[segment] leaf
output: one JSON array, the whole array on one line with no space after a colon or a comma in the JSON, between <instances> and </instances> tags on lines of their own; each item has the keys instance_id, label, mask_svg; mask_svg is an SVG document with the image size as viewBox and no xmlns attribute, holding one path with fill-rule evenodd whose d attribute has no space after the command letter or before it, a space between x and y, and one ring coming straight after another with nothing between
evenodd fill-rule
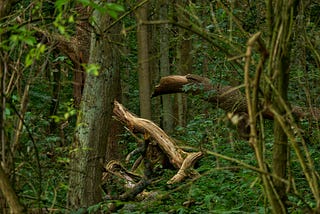
<instances>
[{"instance_id":1,"label":"leaf","mask_svg":"<svg viewBox=\"0 0 320 214\"><path fill-rule=\"evenodd\" d=\"M74 17L75 16L71 15L68 20L69 23L74 23Z\"/></svg>"},{"instance_id":2,"label":"leaf","mask_svg":"<svg viewBox=\"0 0 320 214\"><path fill-rule=\"evenodd\" d=\"M67 0L57 0L55 3L55 7L59 10L61 11L63 6L67 4L68 4L69 1Z\"/></svg>"},{"instance_id":3,"label":"leaf","mask_svg":"<svg viewBox=\"0 0 320 214\"><path fill-rule=\"evenodd\" d=\"M121 12L125 11L124 10L124 7L121 5L114 3L107 3L106 6L107 12L112 18L116 19L118 17L118 13Z\"/></svg>"},{"instance_id":4,"label":"leaf","mask_svg":"<svg viewBox=\"0 0 320 214\"><path fill-rule=\"evenodd\" d=\"M14 42L18 41L18 37L19 39L18 35L11 35L10 38L10 40Z\"/></svg>"},{"instance_id":5,"label":"leaf","mask_svg":"<svg viewBox=\"0 0 320 214\"><path fill-rule=\"evenodd\" d=\"M33 37L28 37L24 39L24 42L29 45L32 46L36 43L36 39Z\"/></svg>"},{"instance_id":6,"label":"leaf","mask_svg":"<svg viewBox=\"0 0 320 214\"><path fill-rule=\"evenodd\" d=\"M70 116L70 114L68 112L64 114L64 119L67 120Z\"/></svg>"},{"instance_id":7,"label":"leaf","mask_svg":"<svg viewBox=\"0 0 320 214\"><path fill-rule=\"evenodd\" d=\"M59 116L53 115L48 118L52 118L54 121L56 123L60 122L61 118Z\"/></svg>"},{"instance_id":8,"label":"leaf","mask_svg":"<svg viewBox=\"0 0 320 214\"><path fill-rule=\"evenodd\" d=\"M65 27L61 25L59 25L58 28L59 31L62 35L65 34Z\"/></svg>"},{"instance_id":9,"label":"leaf","mask_svg":"<svg viewBox=\"0 0 320 214\"><path fill-rule=\"evenodd\" d=\"M45 52L46 48L47 47L43 44L39 43L37 46L38 50L38 54L39 53L41 54Z\"/></svg>"},{"instance_id":10,"label":"leaf","mask_svg":"<svg viewBox=\"0 0 320 214\"><path fill-rule=\"evenodd\" d=\"M96 64L86 64L88 65L83 64L84 67L86 72L87 73L94 76L98 76L99 74L99 72L100 66Z\"/></svg>"},{"instance_id":11,"label":"leaf","mask_svg":"<svg viewBox=\"0 0 320 214\"><path fill-rule=\"evenodd\" d=\"M108 14L114 19L116 19L118 17L118 13L117 12L112 10L108 10Z\"/></svg>"},{"instance_id":12,"label":"leaf","mask_svg":"<svg viewBox=\"0 0 320 214\"><path fill-rule=\"evenodd\" d=\"M28 67L32 65L33 61L33 60L30 53L26 56L25 61L25 67Z\"/></svg>"},{"instance_id":13,"label":"leaf","mask_svg":"<svg viewBox=\"0 0 320 214\"><path fill-rule=\"evenodd\" d=\"M109 10L112 10L116 12L124 12L125 10L123 6L119 4L113 3L107 3L106 5Z\"/></svg>"}]
</instances>

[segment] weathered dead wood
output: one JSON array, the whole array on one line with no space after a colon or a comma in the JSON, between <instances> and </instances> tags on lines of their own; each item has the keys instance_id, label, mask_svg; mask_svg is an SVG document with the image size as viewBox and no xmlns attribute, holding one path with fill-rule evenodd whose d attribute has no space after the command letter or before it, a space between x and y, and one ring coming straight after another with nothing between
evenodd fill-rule
<instances>
[{"instance_id":1,"label":"weathered dead wood","mask_svg":"<svg viewBox=\"0 0 320 214\"><path fill-rule=\"evenodd\" d=\"M137 174L131 172L124 167L122 165L119 161L113 160L108 163L105 167L106 172L103 173L102 184L102 188L105 192L107 194L106 199L118 200L125 201L131 200L138 197L141 201L147 197L148 193L144 190L151 182L150 180L144 177ZM115 185L120 185L121 187L120 189L119 186L116 190L110 190L110 184L115 189ZM110 209L114 209L115 204L110 203L109 206ZM116 191L118 195L116 195L112 192Z\"/></svg>"},{"instance_id":2,"label":"weathered dead wood","mask_svg":"<svg viewBox=\"0 0 320 214\"><path fill-rule=\"evenodd\" d=\"M178 93L187 93L198 94L205 93L204 99L214 104L228 112L246 112L247 110L246 100L244 96L239 89L229 86L223 86L219 84L215 85L212 84L210 79L196 75L188 74L189 75L181 76L177 75L162 77L159 84L155 88L152 97L154 97L165 94ZM188 85L190 89L184 87Z\"/></svg>"},{"instance_id":3,"label":"weathered dead wood","mask_svg":"<svg viewBox=\"0 0 320 214\"><path fill-rule=\"evenodd\" d=\"M109 162L108 163L105 167L106 173L103 173L102 183L104 183L104 181L107 181L109 176L112 175L114 175L118 177L123 179L125 182L125 187L128 188L132 188L142 177L139 175L131 172L124 167L122 165L119 161L113 160Z\"/></svg>"},{"instance_id":4,"label":"weathered dead wood","mask_svg":"<svg viewBox=\"0 0 320 214\"><path fill-rule=\"evenodd\" d=\"M210 79L196 75L190 74L183 76L175 75L163 77L160 79L160 83L155 87L152 97L154 97L165 94L180 93L204 94L203 98L208 101L214 104L218 107L228 112L236 113L247 113L247 104L246 99L239 89L239 87L223 86L219 84L213 85L210 80ZM292 113L294 117L298 119L307 118L314 120L320 120L320 108L309 108L296 106L292 106ZM266 108L261 111L263 117L269 119L273 119L273 114ZM183 90L185 86L190 86L191 90ZM196 90L192 90L192 89L196 88Z\"/></svg>"},{"instance_id":5,"label":"weathered dead wood","mask_svg":"<svg viewBox=\"0 0 320 214\"><path fill-rule=\"evenodd\" d=\"M162 151L168 158L170 162L175 168L179 169L179 172L167 183L172 183L179 182L187 176L192 177L196 174L190 167L192 167L196 160L202 156L202 152L194 153L188 153L179 148L173 140L160 128L154 123L152 121L140 118L130 112L118 102L116 100L114 103L114 109L113 111L117 119L123 123L131 132L136 133L138 132L144 135L145 139L149 139L158 144Z\"/></svg>"},{"instance_id":6,"label":"weathered dead wood","mask_svg":"<svg viewBox=\"0 0 320 214\"><path fill-rule=\"evenodd\" d=\"M170 179L170 180L166 183L171 184L179 182L188 175L188 171L193 166L197 159L198 159L203 156L202 152L195 152L197 153L192 153L188 154L188 155L185 159L181 167L176 175ZM193 170L191 171L189 171L190 174L191 172L194 176L195 177L200 175L195 171Z\"/></svg>"},{"instance_id":7,"label":"weathered dead wood","mask_svg":"<svg viewBox=\"0 0 320 214\"><path fill-rule=\"evenodd\" d=\"M177 147L174 142L164 131L151 121L146 119L140 118L136 116L123 107L119 102L115 101L114 104L114 109L113 111L116 117L123 123L134 133L138 132L143 134L147 137L150 136L154 141L158 143L161 148L168 156L170 161L175 168L180 168L183 162L184 158L182 157L187 156L185 152Z\"/></svg>"}]
</instances>

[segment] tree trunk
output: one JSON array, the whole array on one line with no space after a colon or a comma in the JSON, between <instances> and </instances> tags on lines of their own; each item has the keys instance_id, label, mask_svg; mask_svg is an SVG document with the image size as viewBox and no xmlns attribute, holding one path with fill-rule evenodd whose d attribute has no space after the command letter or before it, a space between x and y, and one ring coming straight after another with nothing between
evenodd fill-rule
<instances>
[{"instance_id":1,"label":"tree trunk","mask_svg":"<svg viewBox=\"0 0 320 214\"><path fill-rule=\"evenodd\" d=\"M10 183L8 178L5 173L1 165L0 166L0 189L6 200L9 205L11 211L10 212L14 214L18 214L23 213L24 209L22 205L20 203L17 196L14 191Z\"/></svg>"},{"instance_id":2,"label":"tree trunk","mask_svg":"<svg viewBox=\"0 0 320 214\"><path fill-rule=\"evenodd\" d=\"M287 172L286 167L287 169L288 153L288 138L282 127L280 122L276 118L274 121L274 139L273 152L272 169L275 174L279 177L285 179L287 178ZM279 98L276 98L274 101L275 108L277 109L279 114L284 115L286 112L284 108L280 103L281 103L280 99L287 101L287 97L289 74L289 58L284 54L280 59L279 71L279 76L277 79L276 88L279 94ZM286 184L278 180L275 180L274 183L275 189L277 190L279 197L284 205L287 199L286 192Z\"/></svg>"},{"instance_id":3,"label":"tree trunk","mask_svg":"<svg viewBox=\"0 0 320 214\"><path fill-rule=\"evenodd\" d=\"M70 178L69 183L68 206L72 209L78 209L82 207L88 207L101 201L101 180L103 164L104 164L111 119L113 106L112 105L116 93L118 88L119 80L119 68L117 47L115 47L116 41L119 36L119 25L113 27L107 32L100 32L100 29L106 29L112 23L112 19L108 15L104 15L95 10L93 16L95 27L99 34L92 34L91 41L89 64L93 64L99 66L99 75L96 76L92 74L88 76L85 83L83 95L81 103L74 143L74 149L72 153Z\"/></svg>"},{"instance_id":4,"label":"tree trunk","mask_svg":"<svg viewBox=\"0 0 320 214\"><path fill-rule=\"evenodd\" d=\"M138 52L138 68L139 80L139 84L140 114L142 118L151 119L151 102L150 97L151 93L150 92L151 88L150 83L149 60L148 47L148 27L141 22L147 21L148 17L147 18L148 13L147 4L146 4L137 9L136 14L138 26L137 32Z\"/></svg>"},{"instance_id":5,"label":"tree trunk","mask_svg":"<svg viewBox=\"0 0 320 214\"><path fill-rule=\"evenodd\" d=\"M165 76L170 75L169 49L169 37L168 24L165 24L160 26L159 36L160 42L160 74L161 76ZM165 95L161 97L162 101L163 114L162 116L163 128L166 133L170 133L173 129L174 122L173 119L173 106L172 95ZM166 0L162 0L161 2L160 9L159 14L160 12L160 20L167 20L168 18L168 1Z\"/></svg>"},{"instance_id":6,"label":"tree trunk","mask_svg":"<svg viewBox=\"0 0 320 214\"><path fill-rule=\"evenodd\" d=\"M178 62L177 71L179 75L184 75L192 73L192 57L190 53L191 51L192 46L192 42L190 38L190 32L184 29L180 28L179 29L179 34L178 39L179 37L177 48L177 60ZM185 126L187 122L187 99L185 95L183 94L177 94L177 112L178 124L181 126ZM187 2L186 2L182 0L178 0L177 3L181 5L183 8L183 5L187 6ZM189 16L186 14L179 14L178 12L178 15L177 19L182 22L183 18L179 16Z\"/></svg>"},{"instance_id":7,"label":"tree trunk","mask_svg":"<svg viewBox=\"0 0 320 214\"><path fill-rule=\"evenodd\" d=\"M111 160L119 160L123 159L121 149L123 149L124 145L119 144L119 143L121 139L121 134L124 130L122 125L117 121L112 119L110 123L111 123L110 128L107 145L105 161L108 162ZM122 91L120 83L116 83L115 87L117 87L117 88L114 95L115 99L116 100L120 101L122 97L121 93ZM117 60L117 64L121 63ZM119 56L117 59L121 57ZM116 72L120 72L119 70ZM120 82L120 77L119 80Z\"/></svg>"},{"instance_id":8,"label":"tree trunk","mask_svg":"<svg viewBox=\"0 0 320 214\"><path fill-rule=\"evenodd\" d=\"M147 25L148 31L148 47L149 59L150 83L151 85L155 85L159 79L160 77L160 55L159 36L161 36L160 31L160 30L162 26L160 25ZM151 100L151 104L152 108L151 112L152 116L152 120L156 122L157 124L161 124L163 115L162 112L161 98L159 97L160 98ZM149 0L149 8L152 8L152 11L159 11L161 7L161 5L158 0ZM159 19L159 13L157 12L148 12L148 22L151 21L158 21Z\"/></svg>"},{"instance_id":9,"label":"tree trunk","mask_svg":"<svg viewBox=\"0 0 320 214\"><path fill-rule=\"evenodd\" d=\"M5 120L6 120L5 116L6 96L5 92L6 88L6 75L8 68L7 59L9 59L8 55L8 51L4 50L0 47L0 53L1 51L0 58L0 136L1 146L0 150L1 152L0 157L1 155L0 178L0 212L5 212L6 203L8 203L12 213L22 213L23 209L22 205L20 204L16 195L4 171L10 171L10 162L9 164L7 152L10 150L10 146L6 138L5 133ZM0 20L5 22L5 18L9 13L12 5L14 5L18 0L0 0ZM7 39L7 35L1 32L0 37L0 44Z\"/></svg>"},{"instance_id":10,"label":"tree trunk","mask_svg":"<svg viewBox=\"0 0 320 214\"><path fill-rule=\"evenodd\" d=\"M76 47L78 52L74 53L76 57L76 61L73 62L75 67L74 66L73 79L73 85L74 103L76 108L79 108L80 103L84 85L85 81L85 73L82 64L87 64L89 59L90 41L90 27L89 18L88 18L91 12L90 8L82 6L81 4L77 4L76 9L77 13L81 16L77 22L75 41L77 41Z\"/></svg>"},{"instance_id":11,"label":"tree trunk","mask_svg":"<svg viewBox=\"0 0 320 214\"><path fill-rule=\"evenodd\" d=\"M287 105L287 98L289 79L289 69L291 45L290 46L291 38L291 29L292 11L295 11L294 4L286 1L278 1L274 3L274 21L271 26L273 37L269 44L271 55L270 61L271 69L269 72L275 80L275 89L273 92L274 99L272 104L279 115L285 117L286 112L283 103L284 101ZM287 178L288 146L288 138L278 118L275 116L274 125L274 137L273 154L272 169L274 174L281 178L285 179ZM286 192L286 185L282 182L278 180L274 180L274 187L279 197L279 206L272 207L274 213L287 213L286 204L287 197ZM275 44L271 42L276 41Z\"/></svg>"}]
</instances>

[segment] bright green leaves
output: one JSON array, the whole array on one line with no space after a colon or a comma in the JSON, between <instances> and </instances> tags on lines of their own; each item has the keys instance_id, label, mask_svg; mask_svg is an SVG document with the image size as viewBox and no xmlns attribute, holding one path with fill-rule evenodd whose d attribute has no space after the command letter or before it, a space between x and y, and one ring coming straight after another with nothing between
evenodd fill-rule
<instances>
[{"instance_id":1,"label":"bright green leaves","mask_svg":"<svg viewBox=\"0 0 320 214\"><path fill-rule=\"evenodd\" d=\"M70 4L70 0L57 0L55 3L55 7L58 13L57 14L55 20L53 24L59 31L59 33L63 35L67 35L66 32L67 29L66 26L68 24L74 23L74 16L72 13L69 17L65 17L66 12L64 11L68 10L68 8ZM78 0L78 2L82 4L84 6L88 6L98 11L103 14L109 14L112 18L116 19L117 18L119 13L124 11L124 7L122 5L115 3L107 3L103 2L101 3L90 0Z\"/></svg>"},{"instance_id":2,"label":"bright green leaves","mask_svg":"<svg viewBox=\"0 0 320 214\"><path fill-rule=\"evenodd\" d=\"M19 45L20 44L25 44L29 46L32 46L36 44L37 43L36 39L34 35L34 31L32 31L28 29L24 26L20 27L17 26L19 25L14 25L1 30L0 29L0 34L9 34L10 32L10 37L6 40L1 41L0 47L4 49L9 51L10 50L15 46Z\"/></svg>"},{"instance_id":3,"label":"bright green leaves","mask_svg":"<svg viewBox=\"0 0 320 214\"><path fill-rule=\"evenodd\" d=\"M34 61L34 60L38 60L45 51L46 50L46 46L43 44L39 43L35 46L37 47L32 48L27 55L25 59L25 67L28 67L32 65Z\"/></svg>"},{"instance_id":4,"label":"bright green leaves","mask_svg":"<svg viewBox=\"0 0 320 214\"><path fill-rule=\"evenodd\" d=\"M86 73L90 75L97 76L99 75L100 65L96 64L82 64L82 65L85 69Z\"/></svg>"},{"instance_id":5,"label":"bright green leaves","mask_svg":"<svg viewBox=\"0 0 320 214\"><path fill-rule=\"evenodd\" d=\"M116 19L118 17L118 13L123 12L124 10L124 9L121 5L113 3L106 3L106 6L107 12L112 18Z\"/></svg>"},{"instance_id":6,"label":"bright green leaves","mask_svg":"<svg viewBox=\"0 0 320 214\"><path fill-rule=\"evenodd\" d=\"M14 47L19 46L23 47L25 49L29 50L25 57L24 64L25 62L25 69L33 64L34 60L38 60L46 50L46 46L42 43L38 43L33 31L29 29L25 26L19 27L16 24L15 26L9 27L8 26L7 31L11 34L9 38L1 43L1 48L2 48L8 51L12 50Z\"/></svg>"},{"instance_id":7,"label":"bright green leaves","mask_svg":"<svg viewBox=\"0 0 320 214\"><path fill-rule=\"evenodd\" d=\"M28 31L27 31L25 27L20 27L22 28L17 29L15 33L10 36L10 42L14 44L18 42L23 42L27 44L28 45L32 46L36 43L36 39L35 38L32 34L32 32Z\"/></svg>"},{"instance_id":8,"label":"bright green leaves","mask_svg":"<svg viewBox=\"0 0 320 214\"><path fill-rule=\"evenodd\" d=\"M74 106L73 103L74 102L73 99L68 102L62 104L61 106L62 110L60 111L59 111L58 115L52 115L49 117L55 121L53 122L59 123L61 121L66 121L71 117L76 115L77 113L77 111Z\"/></svg>"},{"instance_id":9,"label":"bright green leaves","mask_svg":"<svg viewBox=\"0 0 320 214\"><path fill-rule=\"evenodd\" d=\"M100 4L90 0L78 0L78 2L79 2L85 6L88 6L94 9L99 11L99 12L103 14L108 13L111 17L115 19L117 18L119 13L124 11L124 7L121 5L114 3L106 3Z\"/></svg>"},{"instance_id":10,"label":"bright green leaves","mask_svg":"<svg viewBox=\"0 0 320 214\"><path fill-rule=\"evenodd\" d=\"M68 23L70 24L74 23L74 16L72 13L68 16L70 17L65 17L65 14L69 14L64 11L68 10L69 2L71 1L67 0L57 0L55 3L55 7L58 12L58 13L53 24L58 30L60 34L64 35L68 35L66 33L66 26Z\"/></svg>"},{"instance_id":11,"label":"bright green leaves","mask_svg":"<svg viewBox=\"0 0 320 214\"><path fill-rule=\"evenodd\" d=\"M64 29L66 29L65 26L65 20L62 16L62 13L59 13L56 18L54 22L53 23L54 26L58 28L56 29L58 29L60 34L64 35L66 30Z\"/></svg>"},{"instance_id":12,"label":"bright green leaves","mask_svg":"<svg viewBox=\"0 0 320 214\"><path fill-rule=\"evenodd\" d=\"M65 6L69 3L69 0L59 0L55 1L55 6L58 11L62 11Z\"/></svg>"}]
</instances>

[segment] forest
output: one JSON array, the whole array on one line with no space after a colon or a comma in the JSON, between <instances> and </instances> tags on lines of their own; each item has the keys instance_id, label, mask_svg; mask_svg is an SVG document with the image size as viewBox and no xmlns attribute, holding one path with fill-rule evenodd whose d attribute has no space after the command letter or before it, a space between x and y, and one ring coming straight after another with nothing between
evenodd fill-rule
<instances>
[{"instance_id":1,"label":"forest","mask_svg":"<svg viewBox=\"0 0 320 214\"><path fill-rule=\"evenodd\" d=\"M72 214L101 213L270 213L276 214L295 213L320 214L320 2L316 0L153 0L0 0L0 213L6 213L68 213Z\"/></svg>"}]
</instances>

